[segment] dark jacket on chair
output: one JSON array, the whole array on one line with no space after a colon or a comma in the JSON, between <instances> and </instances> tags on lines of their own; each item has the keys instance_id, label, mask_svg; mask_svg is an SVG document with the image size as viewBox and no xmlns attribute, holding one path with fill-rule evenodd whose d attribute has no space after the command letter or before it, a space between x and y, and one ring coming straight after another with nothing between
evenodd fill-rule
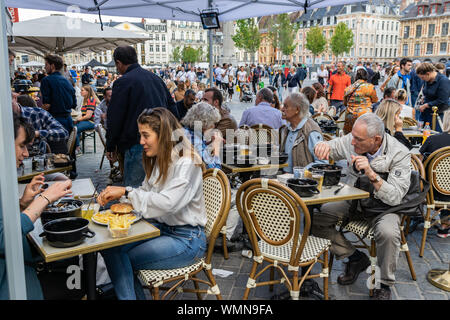
<instances>
[{"instance_id":1,"label":"dark jacket on chair","mask_svg":"<svg viewBox=\"0 0 450 320\"><path fill-rule=\"evenodd\" d=\"M107 151L112 152L116 151L116 146L121 153L139 143L139 136L137 123L137 119L144 109L160 107L173 108L175 103L172 98L166 86L160 77L153 73L143 69L137 62L129 66L125 74L114 82L113 87L111 101L108 109L107 118L108 128L106 136L107 142Z\"/></svg>"}]
</instances>

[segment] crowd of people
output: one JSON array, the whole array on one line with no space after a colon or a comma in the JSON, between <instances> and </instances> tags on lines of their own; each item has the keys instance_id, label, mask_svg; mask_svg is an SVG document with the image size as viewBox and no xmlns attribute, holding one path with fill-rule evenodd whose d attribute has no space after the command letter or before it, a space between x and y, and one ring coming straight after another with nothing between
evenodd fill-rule
<instances>
[{"instance_id":1,"label":"crowd of people","mask_svg":"<svg viewBox=\"0 0 450 320\"><path fill-rule=\"evenodd\" d=\"M264 66L250 65L236 67L226 63L214 66L213 79L209 82L209 72L189 65L150 71L144 69L139 65L135 48L121 45L113 53L117 74L87 69L81 75L74 69L68 70L60 56L52 54L45 56L45 70L34 74L20 68L12 78L14 123L17 167L28 154L27 147L45 140L54 153L68 153L66 141L76 127L78 147L82 131L91 130L101 124L106 133L106 155L111 164L119 162L122 170L123 186L109 186L100 192L97 200L102 206L124 197L162 232L159 237L101 251L118 299L141 299L145 297L134 271L141 269L165 269L186 266L205 254L206 246L205 226L206 216L202 185L202 169L222 167L220 151L224 143L234 143L236 129L261 124L267 125L278 133L280 151L288 154L287 166L281 170L292 174L294 166L309 167L313 164L344 160L351 166L348 183L352 184L363 175L372 183L371 201L362 204L362 209L372 209L376 199L391 207L399 205L410 187L410 142L402 135L403 119L409 117L422 123L431 122L432 107L436 105L444 126L437 124L436 131L443 132L426 141L420 150L425 157L440 146L449 145L450 120L449 107L450 81L437 65L404 58L386 66L362 62L354 66L341 62L329 66L321 65L317 72L317 81L308 86L304 81L312 76L305 65ZM338 259L348 259L347 268L338 278L338 284L351 285L370 263L368 256L356 249L335 227L336 222L349 214L349 203L342 201L323 205L313 218L312 235L332 240L331 252ZM38 175L30 181L20 201L22 230L24 238L47 205L71 192L71 179L76 178L76 159L79 152L76 148L71 156L75 163L70 178ZM378 261L381 271L381 288L376 290L375 298L385 300L391 297L390 288L395 282L395 271L400 244L399 215L395 213L365 216L375 225ZM319 112L337 118L344 114L344 134L326 142L319 124L311 117ZM238 124L233 114L232 103L235 91L239 93L239 101L250 87L255 95L254 105L245 110ZM43 298L34 272L28 267L28 299ZM29 90L20 87L25 80L40 90L31 98ZM236 223L227 223L227 239L235 238ZM0 285L0 298L7 298L7 281L2 277ZM51 179L64 180L43 191L40 186ZM449 225L443 220L440 236L448 237ZM26 263L31 247L24 246ZM80 110L79 116L73 120L72 110ZM5 268L4 259L0 259L0 268ZM377 90L382 92L383 98L379 101ZM10 64L15 54L10 50ZM270 86L265 87L267 77Z\"/></svg>"}]
</instances>

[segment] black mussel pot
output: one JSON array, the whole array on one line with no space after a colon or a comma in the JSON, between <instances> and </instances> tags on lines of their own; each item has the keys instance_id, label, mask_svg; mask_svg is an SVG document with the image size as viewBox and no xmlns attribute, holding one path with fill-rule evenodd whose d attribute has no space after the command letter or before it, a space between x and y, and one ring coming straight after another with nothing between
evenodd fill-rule
<instances>
[{"instance_id":1,"label":"black mussel pot","mask_svg":"<svg viewBox=\"0 0 450 320\"><path fill-rule=\"evenodd\" d=\"M81 217L81 211L82 201L73 199L62 199L56 206L53 204L48 205L41 215L41 221L42 225L46 224L46 223L56 219L64 218L69 217Z\"/></svg>"},{"instance_id":2,"label":"black mussel pot","mask_svg":"<svg viewBox=\"0 0 450 320\"><path fill-rule=\"evenodd\" d=\"M283 164L287 162L288 160L288 154L286 153L280 153L274 154L276 153L272 154L271 153L270 159L272 164Z\"/></svg>"},{"instance_id":3,"label":"black mussel pot","mask_svg":"<svg viewBox=\"0 0 450 320\"><path fill-rule=\"evenodd\" d=\"M250 155L238 155L235 159L235 166L240 167L248 167L253 165L257 163L256 158L256 156Z\"/></svg>"},{"instance_id":4,"label":"black mussel pot","mask_svg":"<svg viewBox=\"0 0 450 320\"><path fill-rule=\"evenodd\" d=\"M310 171L312 172L319 171L324 172L324 175L323 186L332 186L336 185L340 182L340 178L346 175L341 174L342 170L341 166L326 164L315 164L311 166Z\"/></svg>"},{"instance_id":5,"label":"black mussel pot","mask_svg":"<svg viewBox=\"0 0 450 320\"><path fill-rule=\"evenodd\" d=\"M86 237L91 238L95 236L95 233L88 228L89 220L83 218L73 217L64 218L53 220L43 225L44 232L39 235L41 237L45 236L50 245L56 247L62 248L75 246L83 242Z\"/></svg>"},{"instance_id":6,"label":"black mussel pot","mask_svg":"<svg viewBox=\"0 0 450 320\"><path fill-rule=\"evenodd\" d=\"M271 156L272 146L271 144L258 144L260 145L255 145L256 153L258 157L269 157Z\"/></svg>"},{"instance_id":7,"label":"black mussel pot","mask_svg":"<svg viewBox=\"0 0 450 320\"><path fill-rule=\"evenodd\" d=\"M318 183L318 182L312 179L301 179L289 178L291 179L287 179L287 186L293 190L295 192L301 197L310 197L316 194L318 194L321 192L317 189Z\"/></svg>"}]
</instances>

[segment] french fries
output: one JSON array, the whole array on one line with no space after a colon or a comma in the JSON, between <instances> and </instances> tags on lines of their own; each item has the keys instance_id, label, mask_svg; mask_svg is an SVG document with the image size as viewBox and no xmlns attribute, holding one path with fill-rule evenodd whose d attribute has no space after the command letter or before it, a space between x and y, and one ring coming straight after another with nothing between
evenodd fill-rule
<instances>
[{"instance_id":1,"label":"french fries","mask_svg":"<svg viewBox=\"0 0 450 320\"><path fill-rule=\"evenodd\" d=\"M115 214L110 210L106 210L106 211L95 214L92 219L96 221L97 222L105 224L110 224L110 228L123 228L125 227L117 227L115 226L125 225L129 225L124 228L127 228L131 225L131 221L132 221L137 217L133 214L125 214L123 215Z\"/></svg>"}]
</instances>

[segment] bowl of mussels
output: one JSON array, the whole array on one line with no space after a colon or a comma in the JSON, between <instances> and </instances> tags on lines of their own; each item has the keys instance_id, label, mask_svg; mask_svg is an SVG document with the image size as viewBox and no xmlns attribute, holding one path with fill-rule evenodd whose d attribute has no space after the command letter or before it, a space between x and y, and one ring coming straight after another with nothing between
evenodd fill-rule
<instances>
[{"instance_id":1,"label":"bowl of mussels","mask_svg":"<svg viewBox=\"0 0 450 320\"><path fill-rule=\"evenodd\" d=\"M48 222L57 219L71 217L81 217L81 213L82 201L73 199L61 199L58 203L58 201L47 206L45 210L41 213L41 221L43 225Z\"/></svg>"}]
</instances>

